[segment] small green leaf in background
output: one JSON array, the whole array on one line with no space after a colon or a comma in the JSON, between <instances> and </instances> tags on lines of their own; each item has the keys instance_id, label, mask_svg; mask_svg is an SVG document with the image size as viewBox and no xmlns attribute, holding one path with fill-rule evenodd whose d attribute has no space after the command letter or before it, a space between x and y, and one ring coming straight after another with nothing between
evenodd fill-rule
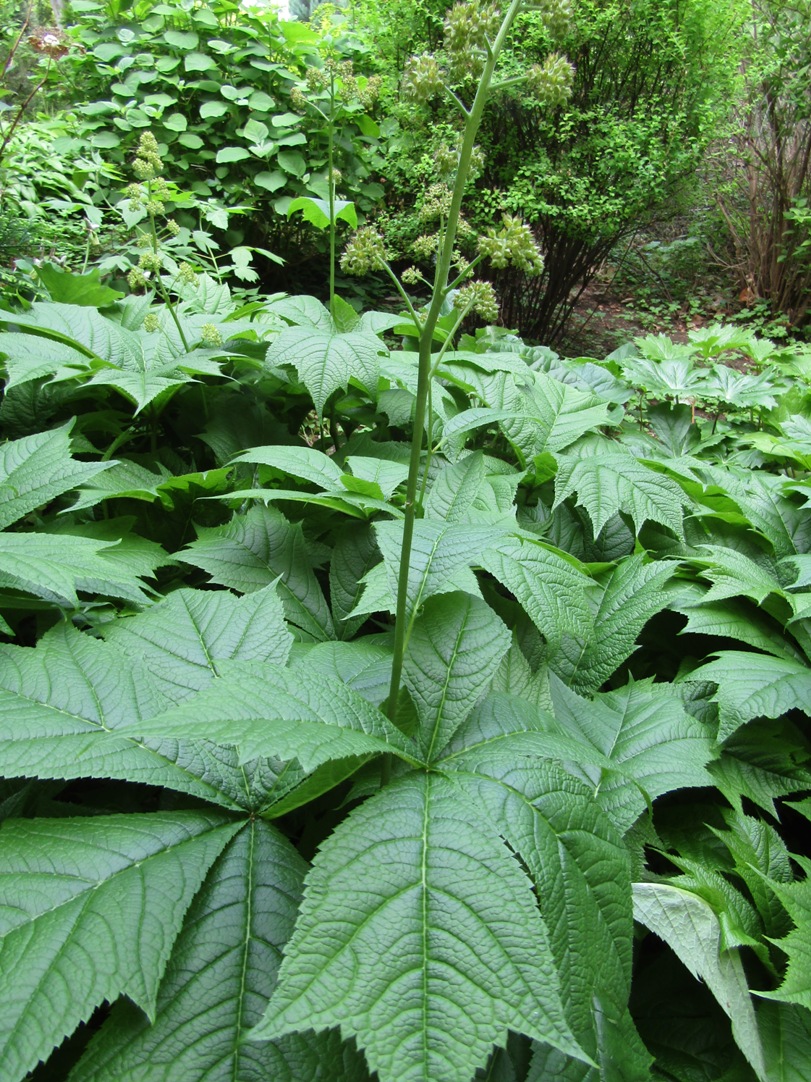
<instances>
[{"instance_id":1,"label":"small green leaf in background","mask_svg":"<svg viewBox=\"0 0 811 1082\"><path fill-rule=\"evenodd\" d=\"M288 218L300 210L305 220L317 228L322 230L327 228L331 225L330 212L330 206L327 200L305 196L293 200L288 207L287 212ZM336 199L333 204L333 213L332 222L345 221L354 229L358 228L357 214L354 203L346 200Z\"/></svg>"}]
</instances>

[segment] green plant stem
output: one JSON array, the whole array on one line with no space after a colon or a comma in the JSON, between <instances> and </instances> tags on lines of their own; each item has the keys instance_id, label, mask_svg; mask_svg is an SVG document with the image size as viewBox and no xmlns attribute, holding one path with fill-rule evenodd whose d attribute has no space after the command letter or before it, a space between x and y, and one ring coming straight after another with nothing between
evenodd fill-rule
<instances>
[{"instance_id":1,"label":"green plant stem","mask_svg":"<svg viewBox=\"0 0 811 1082\"><path fill-rule=\"evenodd\" d=\"M512 0L503 19L496 39L488 54L473 103L465 112L467 117L462 139L457 173L435 275L433 294L424 323L420 329L417 391L406 493L403 538L398 579L392 671L387 710L390 719L395 725L405 649L408 641L407 614L409 577L425 424L432 359L431 351L433 336L448 289L448 281L463 198L476 139L483 115L498 57L514 20L522 5L522 0Z\"/></svg>"},{"instance_id":2,"label":"green plant stem","mask_svg":"<svg viewBox=\"0 0 811 1082\"><path fill-rule=\"evenodd\" d=\"M330 80L330 114L328 120L328 193L329 217L329 242L330 246L329 263L329 282L330 314L335 320L335 278L336 256L336 225L334 212L335 200L334 159L335 98L335 76L331 73Z\"/></svg>"},{"instance_id":3,"label":"green plant stem","mask_svg":"<svg viewBox=\"0 0 811 1082\"><path fill-rule=\"evenodd\" d=\"M426 454L422 477L418 502L421 507L423 503L427 486L430 464L433 453L433 432L432 381L455 335L472 308L472 304L468 303L464 308L460 310L456 321L436 355L432 354L433 363L429 375L427 413L426 427L427 425Z\"/></svg>"}]
</instances>

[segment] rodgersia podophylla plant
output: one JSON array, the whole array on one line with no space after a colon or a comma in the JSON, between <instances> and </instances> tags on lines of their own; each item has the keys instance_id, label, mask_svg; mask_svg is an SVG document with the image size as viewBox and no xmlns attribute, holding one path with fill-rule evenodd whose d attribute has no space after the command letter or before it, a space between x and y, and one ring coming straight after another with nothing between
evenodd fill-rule
<instances>
[{"instance_id":1,"label":"rodgersia podophylla plant","mask_svg":"<svg viewBox=\"0 0 811 1082\"><path fill-rule=\"evenodd\" d=\"M153 285L165 301L175 323L184 348L188 350L188 344L175 312L170 295L161 273L165 266L165 243L178 236L180 230L176 220L166 217L166 204L174 201L175 193L162 175L164 168L157 141L151 132L147 131L141 135L132 165L137 180L124 190L130 211L145 211L147 226L138 232L138 244L144 250L127 277L131 289L149 288ZM175 278L177 282L194 283L197 275L190 264L181 262L177 267ZM164 219L159 231L158 221Z\"/></svg>"},{"instance_id":2,"label":"rodgersia podophylla plant","mask_svg":"<svg viewBox=\"0 0 811 1082\"><path fill-rule=\"evenodd\" d=\"M529 274L541 273L542 257L529 228L519 219L506 215L475 241L461 213L466 186L481 169L483 157L475 142L488 98L492 91L523 84L527 92L554 108L570 93L573 71L569 62L553 53L544 64L519 74L508 72L499 80L498 59L523 2L515 0L503 8L480 0L464 0L450 8L445 20L443 49L411 59L406 66L402 94L417 107L442 97L453 103L460 127L458 137L435 150L436 179L427 186L418 214L425 230L414 243L414 255L424 264L434 264L433 282L428 281L416 266L407 269L399 280L386 258L385 237L371 226L358 231L345 249L341 264L345 272L360 275L383 269L394 282L416 326L419 342L418 385L406 502L406 518L399 583L394 658L389 705L390 716L394 720L407 632L406 623L407 586L414 519L418 511L421 473L427 468L423 449L431 374L463 321L471 312L492 323L499 313L493 286L474 277L476 267L487 258L497 269L512 264ZM452 298L457 320L438 355L432 353L434 331L446 301ZM553 35L558 36L568 18L569 6L566 0L549 0L539 8ZM431 288L431 298L426 308L417 313L403 285L424 284ZM473 250L470 258L460 249L459 242Z\"/></svg>"},{"instance_id":3,"label":"rodgersia podophylla plant","mask_svg":"<svg viewBox=\"0 0 811 1082\"><path fill-rule=\"evenodd\" d=\"M352 114L371 111L379 95L381 81L378 76L367 77L356 75L351 61L339 61L329 53L330 40L328 35L323 41L327 52L322 65L308 67L304 83L291 91L291 102L302 113L309 109L315 112L324 123L327 135L327 168L324 183L326 199L315 199L305 196L292 201L288 214L301 210L309 221L320 228L328 228L330 241L329 270L330 308L334 315L337 222L342 219L357 228L357 218L354 205L350 200L341 198L338 194L343 177L336 163L335 134L340 124L350 118Z\"/></svg>"}]
</instances>

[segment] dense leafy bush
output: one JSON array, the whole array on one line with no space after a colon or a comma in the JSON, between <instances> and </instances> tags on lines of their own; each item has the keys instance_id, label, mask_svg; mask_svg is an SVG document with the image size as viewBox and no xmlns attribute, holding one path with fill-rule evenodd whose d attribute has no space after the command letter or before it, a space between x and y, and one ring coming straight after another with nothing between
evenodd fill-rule
<instances>
[{"instance_id":1,"label":"dense leafy bush","mask_svg":"<svg viewBox=\"0 0 811 1082\"><path fill-rule=\"evenodd\" d=\"M0 817L0 1053L8 1082L39 1076L76 1082L281 1079L296 1082L468 1082L476 1080L799 1082L811 1054L808 958L811 639L809 357L731 327L708 327L680 346L661 336L641 339L607 359L565 359L492 326L462 336L468 316L493 310L490 284L469 280L455 244L464 189L489 88L519 0L498 25L478 6L443 61L481 66L441 218L430 304L420 312L393 277L405 310L398 316L287 294L244 305L210 275L178 274L157 242L139 271L161 293L122 296L93 274L45 273L50 298L0 314L5 442L0 447ZM481 255L532 263L532 236L516 221L480 238ZM346 271L390 270L381 236L359 229L342 256ZM161 202L156 142L140 139L140 198ZM345 208L327 199L329 233Z\"/></svg>"},{"instance_id":2,"label":"dense leafy bush","mask_svg":"<svg viewBox=\"0 0 811 1082\"><path fill-rule=\"evenodd\" d=\"M738 101L734 130L718 153L711 182L717 187L718 203L728 231L726 251L719 252L738 277L738 287L749 302L764 300L774 316L782 314L798 328L807 322L811 281L811 214L808 209L811 196L811 84L809 80L809 45L807 29L811 11L807 4L778 2L753 3L742 92Z\"/></svg>"},{"instance_id":3,"label":"dense leafy bush","mask_svg":"<svg viewBox=\"0 0 811 1082\"><path fill-rule=\"evenodd\" d=\"M691 0L689 4L578 0L569 8L569 4L545 4L520 16L509 43L506 72L521 72L532 64L550 65L544 93L506 85L496 96L481 137L485 157L481 175L465 206L472 224L480 229L503 212L518 213L530 222L544 254L545 268L540 277L528 278L519 268L494 274L504 322L548 343L561 332L579 291L621 239L662 215L670 215L692 187L696 168L721 116L726 115L738 62L741 16L736 7ZM407 199L386 231L410 259L409 244L421 231L417 220L421 192L432 172L430 139L422 128L413 133L413 110L399 113L406 130L391 142L387 172L399 200ZM436 48L443 4L421 0L402 9L416 16L411 28L393 20L382 27L366 4L372 38L391 64L417 43ZM560 52L575 65L570 97L559 96L550 110L554 65ZM451 118L451 106L422 114L422 122L435 129L437 117Z\"/></svg>"},{"instance_id":4,"label":"dense leafy bush","mask_svg":"<svg viewBox=\"0 0 811 1082\"><path fill-rule=\"evenodd\" d=\"M341 171L340 192L353 200L361 212L373 206L383 192L376 178L377 125L370 114L374 107L374 85L352 65L363 60L362 47L327 19L320 28L281 22L272 10L259 17L242 13L228 0L208 6L158 4L143 0L112 12L102 3L77 4L70 32L78 46L62 59L53 79L71 86L75 104L67 120L71 136L49 144L52 163L45 172L30 168L31 145L40 133L33 131L15 141L9 155L17 164L6 180L18 200L52 197L49 178L55 171L70 178L77 158L106 165L87 177L83 190L97 210L120 199L120 186L110 173L125 174L140 133L149 129L158 139L170 177L181 179L190 201L183 225L209 232L213 242L269 249L287 261L286 285L297 279L323 289L323 250L319 234L299 219L288 220L287 208L297 196L326 197L329 125L312 104L321 88L312 86L313 74L336 70L338 105L330 117L334 136L334 166ZM274 264L262 264L267 285L273 285Z\"/></svg>"}]
</instances>

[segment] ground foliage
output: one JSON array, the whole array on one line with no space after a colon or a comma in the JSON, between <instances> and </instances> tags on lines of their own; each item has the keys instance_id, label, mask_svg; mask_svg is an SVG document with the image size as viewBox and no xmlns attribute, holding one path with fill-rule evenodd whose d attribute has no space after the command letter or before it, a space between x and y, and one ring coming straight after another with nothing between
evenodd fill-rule
<instances>
[{"instance_id":1,"label":"ground foliage","mask_svg":"<svg viewBox=\"0 0 811 1082\"><path fill-rule=\"evenodd\" d=\"M463 334L463 324L489 295L451 278L459 205L503 31L483 45L477 20L460 44L483 59L478 90L466 102L456 184L441 223L433 298L426 312L357 311L341 299L279 294L248 304L214 276L185 272L156 244L137 291L124 296L93 274L46 273L47 298L0 313L4 378L0 456L0 816L0 1047L5 1075L87 1082L229 1079L420 1080L801 1082L811 1054L808 864L811 541L808 354L724 325L699 329L683 344L648 335L604 358L563 358L493 325ZM380 239L361 231L344 257L355 269L385 266ZM512 222L483 242L529 262L523 230ZM333 191L305 211L332 229L345 209ZM142 139L141 183L152 200L160 162Z\"/></svg>"}]
</instances>

